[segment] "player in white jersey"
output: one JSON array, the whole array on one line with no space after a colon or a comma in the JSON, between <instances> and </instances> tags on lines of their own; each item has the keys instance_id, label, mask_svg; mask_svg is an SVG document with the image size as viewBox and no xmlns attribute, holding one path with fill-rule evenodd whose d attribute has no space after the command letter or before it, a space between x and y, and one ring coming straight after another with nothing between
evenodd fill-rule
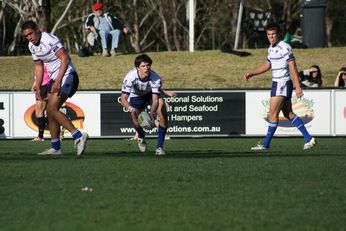
<instances>
[{"instance_id":1,"label":"player in white jersey","mask_svg":"<svg viewBox=\"0 0 346 231\"><path fill-rule=\"evenodd\" d=\"M252 72L246 72L243 79L247 80L252 77L260 74L272 69L272 86L269 113L269 122L268 131L262 144L259 144L251 149L254 150L263 150L268 149L272 138L278 126L279 116L280 111L282 111L285 117L290 120L292 124L296 126L303 135L305 140L304 149L311 149L316 143L315 139L312 137L306 129L302 120L293 112L291 99L293 88L293 84L290 78L290 71L291 71L296 89L296 96L300 98L303 94L302 90L300 86L297 68L294 56L289 45L279 39L280 27L274 23L270 23L266 29L267 37L270 44L268 51L267 61Z\"/></svg>"},{"instance_id":2,"label":"player in white jersey","mask_svg":"<svg viewBox=\"0 0 346 231\"><path fill-rule=\"evenodd\" d=\"M140 112L144 110L150 105L150 115L154 118L159 116L158 137L155 153L157 155L165 155L163 145L168 126L168 123L166 107L164 103L159 103L162 85L160 77L157 73L151 70L152 60L147 54L143 54L136 57L134 64L135 68L128 72L124 79L122 86L121 102L122 106L130 112L133 124L138 134L138 145L141 152L145 152L147 147L145 139L145 133L138 121L138 116Z\"/></svg>"},{"instance_id":3,"label":"player in white jersey","mask_svg":"<svg viewBox=\"0 0 346 231\"><path fill-rule=\"evenodd\" d=\"M41 95L40 88L43 77L43 65L45 65L51 77L52 81L49 86L48 94L47 113L49 128L51 136L51 148L38 154L41 155L58 155L62 154L59 135L60 135L60 125L69 130L75 141L75 146L77 149L77 155L82 155L85 149L88 133L78 130L66 116L66 115L59 111L60 107L68 98L73 96L78 87L78 76L70 59L64 47L57 37L48 33L39 31L35 22L30 20L23 23L22 28L22 34L29 42L28 46L35 63L36 88L36 97L41 101Z\"/></svg>"}]
</instances>

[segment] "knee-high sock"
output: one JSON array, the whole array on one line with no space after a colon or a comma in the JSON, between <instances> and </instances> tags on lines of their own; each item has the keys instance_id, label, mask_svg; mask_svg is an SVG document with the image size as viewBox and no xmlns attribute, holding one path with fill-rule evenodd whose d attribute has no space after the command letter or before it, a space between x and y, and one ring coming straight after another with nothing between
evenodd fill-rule
<instances>
[{"instance_id":1,"label":"knee-high sock","mask_svg":"<svg viewBox=\"0 0 346 231\"><path fill-rule=\"evenodd\" d=\"M305 127L303 122L300 117L299 117L296 115L290 120L293 125L297 127L302 134L303 134L305 142L309 142L310 141L312 137L311 136Z\"/></svg>"},{"instance_id":2,"label":"knee-high sock","mask_svg":"<svg viewBox=\"0 0 346 231\"><path fill-rule=\"evenodd\" d=\"M162 149L164 141L165 140L165 136L167 132L167 128L164 128L160 126L158 128L158 135L157 148L161 147Z\"/></svg>"},{"instance_id":3,"label":"knee-high sock","mask_svg":"<svg viewBox=\"0 0 346 231\"><path fill-rule=\"evenodd\" d=\"M278 122L269 122L267 133L264 141L263 142L263 146L266 146L264 147L269 148L270 144L270 143L275 132L277 128L278 124Z\"/></svg>"},{"instance_id":4,"label":"knee-high sock","mask_svg":"<svg viewBox=\"0 0 346 231\"><path fill-rule=\"evenodd\" d=\"M38 123L38 127L39 133L38 137L43 138L44 131L45 129L46 121L47 121L46 117L42 116L42 117L37 118Z\"/></svg>"},{"instance_id":5,"label":"knee-high sock","mask_svg":"<svg viewBox=\"0 0 346 231\"><path fill-rule=\"evenodd\" d=\"M138 132L138 137L140 138L144 138L145 137L145 133L142 127L138 127L140 128L136 128L137 134Z\"/></svg>"}]
</instances>

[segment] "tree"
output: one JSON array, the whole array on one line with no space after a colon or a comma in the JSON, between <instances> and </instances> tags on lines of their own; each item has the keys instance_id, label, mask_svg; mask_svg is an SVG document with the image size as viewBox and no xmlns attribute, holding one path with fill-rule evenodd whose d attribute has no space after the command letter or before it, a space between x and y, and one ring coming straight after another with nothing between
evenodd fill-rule
<instances>
[{"instance_id":1,"label":"tree","mask_svg":"<svg viewBox=\"0 0 346 231\"><path fill-rule=\"evenodd\" d=\"M105 10L114 14L125 22L130 29L130 33L121 37L120 48L127 52L162 51L188 50L188 21L186 17L187 0L102 0ZM20 49L27 51L27 47L23 48L24 43L20 31L20 26L24 20L32 19L37 22L40 29L44 31L51 31L64 41L65 45L72 53L77 52L82 47L87 46L86 37L87 32L84 26L84 21L87 15L92 12L92 6L95 0L0 0L1 4L0 15L0 34L1 38L0 51L2 55L7 49L9 54L20 53ZM196 0L195 37L195 46L196 50L216 49L225 43L233 44L235 37L239 5L239 0ZM284 29L300 27L300 8L303 0L268 0L264 1L258 0L245 0L245 10L243 15L245 19L250 8L265 11L270 10L274 21L283 23ZM346 23L344 14L346 7L341 0L328 0L326 12L326 32L329 46L338 45L346 45L346 37L344 30ZM242 26L243 48L250 47L252 40L256 43L256 47L264 47L265 36L246 27L245 22Z\"/></svg>"}]
</instances>

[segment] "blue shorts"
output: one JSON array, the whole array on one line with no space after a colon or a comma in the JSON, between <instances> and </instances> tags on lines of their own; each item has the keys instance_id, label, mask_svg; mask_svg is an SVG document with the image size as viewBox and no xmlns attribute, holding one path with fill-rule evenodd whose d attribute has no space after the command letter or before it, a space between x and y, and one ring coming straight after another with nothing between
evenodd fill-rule
<instances>
[{"instance_id":1,"label":"blue shorts","mask_svg":"<svg viewBox=\"0 0 346 231\"><path fill-rule=\"evenodd\" d=\"M79 82L79 78L76 72L73 72L63 80L63 82L60 88L59 95L64 96L64 95L69 97L70 98L74 95L78 88ZM51 81L49 85L49 87L48 92L51 93L51 88L54 83L54 81Z\"/></svg>"},{"instance_id":2,"label":"blue shorts","mask_svg":"<svg viewBox=\"0 0 346 231\"><path fill-rule=\"evenodd\" d=\"M274 81L272 82L271 97L276 96L283 96L287 98L287 99L291 99L292 97L293 88L293 84L291 80L287 80L289 81L282 81L278 82Z\"/></svg>"},{"instance_id":3,"label":"blue shorts","mask_svg":"<svg viewBox=\"0 0 346 231\"><path fill-rule=\"evenodd\" d=\"M129 104L133 107L137 109L146 109L147 107L147 106L151 105L152 97L152 93L150 93L145 95L137 97L130 97L130 99Z\"/></svg>"}]
</instances>

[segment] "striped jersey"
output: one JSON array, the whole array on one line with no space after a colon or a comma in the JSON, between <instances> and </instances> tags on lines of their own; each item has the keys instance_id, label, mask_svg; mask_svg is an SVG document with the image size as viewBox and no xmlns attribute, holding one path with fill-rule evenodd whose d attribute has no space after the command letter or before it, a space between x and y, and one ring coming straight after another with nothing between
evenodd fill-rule
<instances>
[{"instance_id":1,"label":"striped jersey","mask_svg":"<svg viewBox=\"0 0 346 231\"><path fill-rule=\"evenodd\" d=\"M147 95L149 93L156 94L160 94L162 84L161 81L160 77L157 73L152 70L150 70L149 78L145 81L141 80L138 74L138 72L136 68L134 68L126 74L122 86L122 93L129 94L131 99L131 97L139 97Z\"/></svg>"},{"instance_id":2,"label":"striped jersey","mask_svg":"<svg viewBox=\"0 0 346 231\"><path fill-rule=\"evenodd\" d=\"M34 61L43 61L43 62L47 69L50 75L51 79L55 80L57 77L60 68L61 62L59 58L55 55L60 49L65 49L63 45L56 36L53 35L45 32L42 32L40 42L38 46L34 45L33 43L29 42L28 46L31 53L32 53L32 57ZM68 67L63 78L63 79L67 76L76 71L70 59L68 66Z\"/></svg>"},{"instance_id":3,"label":"striped jersey","mask_svg":"<svg viewBox=\"0 0 346 231\"><path fill-rule=\"evenodd\" d=\"M286 43L282 41L278 41L277 43L269 46L267 60L270 62L272 71L272 80L275 81L285 81L290 80L290 73L288 63L290 61L295 60L295 58L293 55L291 47Z\"/></svg>"}]
</instances>

